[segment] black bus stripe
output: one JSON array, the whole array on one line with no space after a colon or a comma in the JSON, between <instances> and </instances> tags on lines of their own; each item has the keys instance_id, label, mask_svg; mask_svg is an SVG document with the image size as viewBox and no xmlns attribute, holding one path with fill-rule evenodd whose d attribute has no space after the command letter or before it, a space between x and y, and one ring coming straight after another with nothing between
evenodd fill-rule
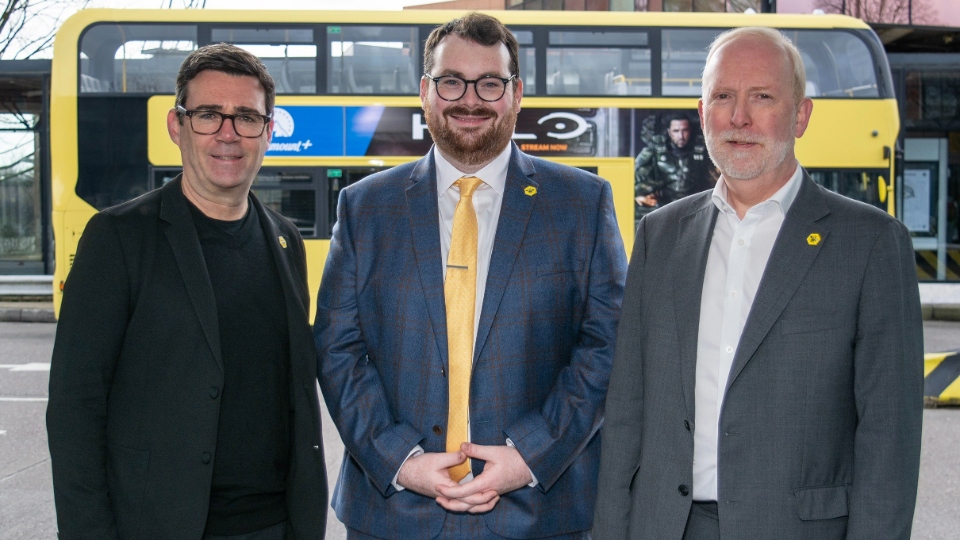
<instances>
[{"instance_id":1,"label":"black bus stripe","mask_svg":"<svg viewBox=\"0 0 960 540\"><path fill-rule=\"evenodd\" d=\"M955 354L945 358L938 366L925 377L924 382L924 396L931 397L939 397L960 375L960 354Z\"/></svg>"}]
</instances>

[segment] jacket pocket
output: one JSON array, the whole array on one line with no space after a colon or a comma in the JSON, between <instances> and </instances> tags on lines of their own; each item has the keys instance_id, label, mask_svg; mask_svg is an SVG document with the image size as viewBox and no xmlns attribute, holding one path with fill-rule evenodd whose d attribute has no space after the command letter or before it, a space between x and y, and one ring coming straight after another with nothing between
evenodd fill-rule
<instances>
[{"instance_id":1,"label":"jacket pocket","mask_svg":"<svg viewBox=\"0 0 960 540\"><path fill-rule=\"evenodd\" d=\"M830 519L847 516L848 512L847 496L849 484L844 485L812 488L805 488L794 490L799 519L804 520L817 520Z\"/></svg>"},{"instance_id":2,"label":"jacket pocket","mask_svg":"<svg viewBox=\"0 0 960 540\"><path fill-rule=\"evenodd\" d=\"M582 273L585 266L582 261L572 261L568 264L546 263L538 265L536 269L536 275L539 277L567 273Z\"/></svg>"},{"instance_id":3,"label":"jacket pocket","mask_svg":"<svg viewBox=\"0 0 960 540\"><path fill-rule=\"evenodd\" d=\"M820 332L824 332L837 328L837 323L832 313L827 313L814 316L805 316L780 319L780 329L782 334L796 334Z\"/></svg>"}]
</instances>

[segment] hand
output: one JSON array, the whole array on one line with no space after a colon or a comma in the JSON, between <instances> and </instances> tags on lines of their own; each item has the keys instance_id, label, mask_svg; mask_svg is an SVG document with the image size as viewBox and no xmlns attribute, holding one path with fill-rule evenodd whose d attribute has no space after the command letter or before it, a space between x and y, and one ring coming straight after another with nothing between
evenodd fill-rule
<instances>
[{"instance_id":1,"label":"hand","mask_svg":"<svg viewBox=\"0 0 960 540\"><path fill-rule=\"evenodd\" d=\"M461 485L449 486L437 486L437 490L440 494L436 501L447 510L474 513L480 513L492 510L498 502L501 495L513 491L529 484L532 480L530 470L517 450L509 446L486 446L469 443L463 443L460 451L468 457L485 461L484 471L471 481Z\"/></svg>"},{"instance_id":2,"label":"hand","mask_svg":"<svg viewBox=\"0 0 960 540\"><path fill-rule=\"evenodd\" d=\"M645 206L650 207L656 206L658 201L654 194L650 194L646 196L637 196L635 199L637 203L641 206Z\"/></svg>"},{"instance_id":3,"label":"hand","mask_svg":"<svg viewBox=\"0 0 960 540\"><path fill-rule=\"evenodd\" d=\"M420 455L411 457L404 462L398 474L397 483L407 489L432 498L436 498L441 495L437 490L437 486L453 487L458 484L450 478L448 469L465 461L466 457L462 451L453 453L424 453Z\"/></svg>"}]
</instances>

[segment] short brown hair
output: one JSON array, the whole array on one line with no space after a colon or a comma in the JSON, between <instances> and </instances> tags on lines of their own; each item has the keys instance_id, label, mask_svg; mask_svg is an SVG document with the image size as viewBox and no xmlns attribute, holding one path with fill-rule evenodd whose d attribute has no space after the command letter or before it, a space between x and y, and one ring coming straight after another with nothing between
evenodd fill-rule
<instances>
[{"instance_id":1,"label":"short brown hair","mask_svg":"<svg viewBox=\"0 0 960 540\"><path fill-rule=\"evenodd\" d=\"M255 55L237 46L224 43L203 46L194 51L185 59L180 68L176 81L176 104L185 107L187 98L187 85L192 80L202 71L211 70L238 76L252 76L258 79L265 93L266 114L271 116L275 101L275 84L266 67Z\"/></svg>"},{"instance_id":2,"label":"short brown hair","mask_svg":"<svg viewBox=\"0 0 960 540\"><path fill-rule=\"evenodd\" d=\"M453 34L484 46L494 46L502 42L506 47L510 57L509 75L519 75L519 62L518 43L512 32L496 18L482 13L472 12L434 29L427 38L424 49L424 73L430 75L435 61L435 50L445 36Z\"/></svg>"}]
</instances>

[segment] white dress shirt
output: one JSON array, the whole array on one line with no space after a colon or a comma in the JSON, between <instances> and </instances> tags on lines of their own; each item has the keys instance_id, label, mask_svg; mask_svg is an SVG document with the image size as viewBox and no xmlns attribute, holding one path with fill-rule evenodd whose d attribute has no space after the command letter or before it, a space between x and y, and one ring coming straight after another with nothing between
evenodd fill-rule
<instances>
[{"instance_id":1,"label":"white dress shirt","mask_svg":"<svg viewBox=\"0 0 960 540\"><path fill-rule=\"evenodd\" d=\"M729 375L742 332L767 263L785 217L801 186L802 170L799 165L790 180L770 198L750 208L741 220L727 201L727 189L723 177L715 187L711 198L719 211L708 254L701 299L696 367L693 484L693 499L699 501L718 501L718 428Z\"/></svg>"},{"instance_id":2,"label":"white dress shirt","mask_svg":"<svg viewBox=\"0 0 960 540\"><path fill-rule=\"evenodd\" d=\"M442 156L436 148L433 149L436 168L439 216L441 259L445 279L446 273L446 265L449 254L455 210L460 199L460 188L454 185L462 176L475 176L482 181L473 195L472 199L478 222L478 243L476 284L477 288L474 324L474 341L476 337L495 237L501 209L512 145L508 145L492 162L473 174L464 174Z\"/></svg>"}]
</instances>

